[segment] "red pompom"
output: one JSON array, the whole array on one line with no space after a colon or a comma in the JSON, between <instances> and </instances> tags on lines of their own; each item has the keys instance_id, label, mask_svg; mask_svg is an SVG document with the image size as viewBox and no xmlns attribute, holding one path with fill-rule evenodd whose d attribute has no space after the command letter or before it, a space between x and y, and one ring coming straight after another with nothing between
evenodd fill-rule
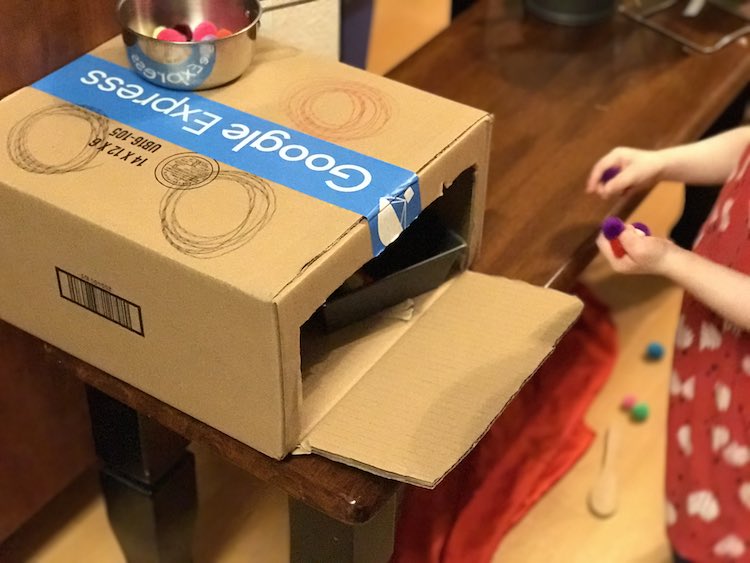
<instances>
[{"instance_id":1,"label":"red pompom","mask_svg":"<svg viewBox=\"0 0 750 563\"><path fill-rule=\"evenodd\" d=\"M212 35L216 36L218 29L214 23L210 21L203 21L194 28L193 35L193 41L199 41L203 40L206 35Z\"/></svg>"},{"instance_id":2,"label":"red pompom","mask_svg":"<svg viewBox=\"0 0 750 563\"><path fill-rule=\"evenodd\" d=\"M163 41L182 42L186 42L187 38L181 33L174 29L168 28L163 30L157 35L157 39Z\"/></svg>"}]
</instances>

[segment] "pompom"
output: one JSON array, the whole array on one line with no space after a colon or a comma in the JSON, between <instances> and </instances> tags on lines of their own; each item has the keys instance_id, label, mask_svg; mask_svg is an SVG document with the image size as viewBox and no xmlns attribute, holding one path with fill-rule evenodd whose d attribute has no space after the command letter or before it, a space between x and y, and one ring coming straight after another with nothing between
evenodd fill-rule
<instances>
[{"instance_id":1,"label":"pompom","mask_svg":"<svg viewBox=\"0 0 750 563\"><path fill-rule=\"evenodd\" d=\"M187 38L181 33L174 29L168 28L163 30L158 34L157 39L162 41L181 42L186 42Z\"/></svg>"},{"instance_id":2,"label":"pompom","mask_svg":"<svg viewBox=\"0 0 750 563\"><path fill-rule=\"evenodd\" d=\"M624 230L625 226L622 220L617 217L611 216L605 219L602 223L601 228L602 232L607 240L612 240L618 237Z\"/></svg>"},{"instance_id":3,"label":"pompom","mask_svg":"<svg viewBox=\"0 0 750 563\"><path fill-rule=\"evenodd\" d=\"M601 179L601 183L605 184L615 177L621 172L621 168L618 166L613 166L606 169L602 174Z\"/></svg>"},{"instance_id":4,"label":"pompom","mask_svg":"<svg viewBox=\"0 0 750 563\"><path fill-rule=\"evenodd\" d=\"M641 402L636 404L631 411L631 417L634 421L638 422L642 422L646 420L649 416L650 412L649 406L645 403Z\"/></svg>"},{"instance_id":5,"label":"pompom","mask_svg":"<svg viewBox=\"0 0 750 563\"><path fill-rule=\"evenodd\" d=\"M208 35L213 35L215 36L218 30L217 26L213 22L209 21L203 21L194 28L193 35L193 41L201 41Z\"/></svg>"},{"instance_id":6,"label":"pompom","mask_svg":"<svg viewBox=\"0 0 750 563\"><path fill-rule=\"evenodd\" d=\"M635 222L631 225L646 236L650 236L651 232L648 226L643 223L639 222Z\"/></svg>"},{"instance_id":7,"label":"pompom","mask_svg":"<svg viewBox=\"0 0 750 563\"><path fill-rule=\"evenodd\" d=\"M658 342L652 342L648 344L646 351L646 358L650 360L660 360L664 356L665 350L664 346Z\"/></svg>"},{"instance_id":8,"label":"pompom","mask_svg":"<svg viewBox=\"0 0 750 563\"><path fill-rule=\"evenodd\" d=\"M631 411L637 403L637 398L633 395L626 395L621 402L621 408L626 411Z\"/></svg>"}]
</instances>

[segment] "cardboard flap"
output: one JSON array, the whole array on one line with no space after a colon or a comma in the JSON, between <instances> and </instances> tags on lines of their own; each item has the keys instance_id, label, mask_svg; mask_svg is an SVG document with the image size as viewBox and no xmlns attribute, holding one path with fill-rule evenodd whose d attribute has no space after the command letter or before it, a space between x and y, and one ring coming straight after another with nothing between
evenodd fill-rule
<instances>
[{"instance_id":1,"label":"cardboard flap","mask_svg":"<svg viewBox=\"0 0 750 563\"><path fill-rule=\"evenodd\" d=\"M419 486L432 488L471 450L499 414L553 349L557 342L581 312L582 303L573 296L515 281L465 271L444 287L444 291L435 302L311 432L306 441L311 450L326 457Z\"/></svg>"}]
</instances>

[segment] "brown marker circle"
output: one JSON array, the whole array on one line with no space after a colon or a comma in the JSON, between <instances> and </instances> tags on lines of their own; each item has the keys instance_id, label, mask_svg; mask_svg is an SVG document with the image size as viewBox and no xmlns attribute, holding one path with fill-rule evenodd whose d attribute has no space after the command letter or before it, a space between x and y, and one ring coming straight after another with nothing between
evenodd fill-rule
<instances>
[{"instance_id":1,"label":"brown marker circle","mask_svg":"<svg viewBox=\"0 0 750 563\"><path fill-rule=\"evenodd\" d=\"M360 139L373 136L380 132L390 120L394 112L394 102L388 95L366 84L354 81L343 81L331 79L319 79L299 86L285 101L285 110L298 129L314 136L333 141ZM325 114L324 108L334 105L341 111L344 118L334 120Z\"/></svg>"}]
</instances>

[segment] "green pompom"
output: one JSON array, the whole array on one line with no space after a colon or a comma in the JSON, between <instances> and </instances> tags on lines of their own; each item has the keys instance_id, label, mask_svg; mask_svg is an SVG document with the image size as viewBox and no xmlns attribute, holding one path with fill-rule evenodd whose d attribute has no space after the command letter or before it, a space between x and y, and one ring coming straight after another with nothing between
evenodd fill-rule
<instances>
[{"instance_id":1,"label":"green pompom","mask_svg":"<svg viewBox=\"0 0 750 563\"><path fill-rule=\"evenodd\" d=\"M639 422L643 422L648 418L649 414L649 406L645 403L638 403L631 409L631 416L634 421Z\"/></svg>"}]
</instances>

